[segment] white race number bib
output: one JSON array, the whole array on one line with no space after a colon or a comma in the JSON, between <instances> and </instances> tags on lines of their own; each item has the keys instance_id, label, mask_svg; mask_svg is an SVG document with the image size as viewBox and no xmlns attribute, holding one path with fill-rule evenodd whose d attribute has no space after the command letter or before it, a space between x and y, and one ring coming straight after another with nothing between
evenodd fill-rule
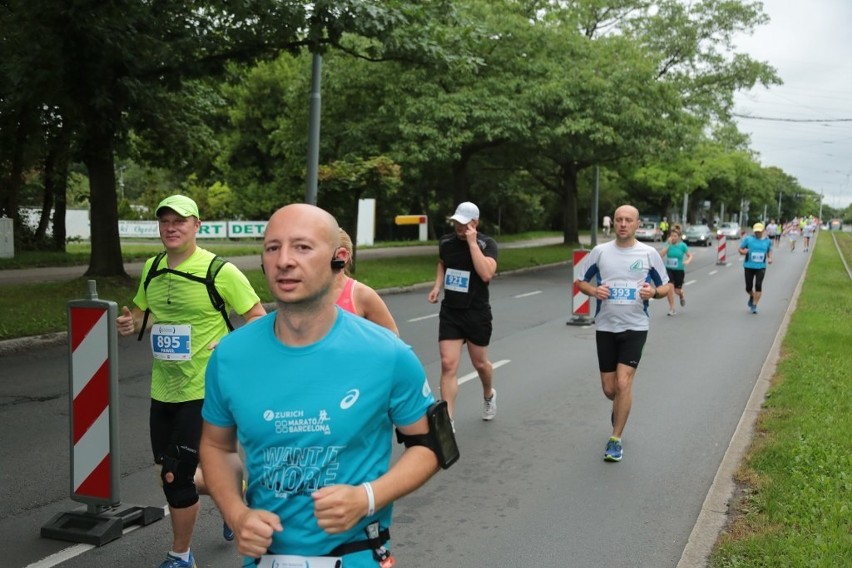
<instances>
[{"instance_id":1,"label":"white race number bib","mask_svg":"<svg viewBox=\"0 0 852 568\"><path fill-rule=\"evenodd\" d=\"M610 284L610 294L607 301L612 304L625 305L635 303L639 298L637 286L635 282L627 281L617 281Z\"/></svg>"},{"instance_id":2,"label":"white race number bib","mask_svg":"<svg viewBox=\"0 0 852 568\"><path fill-rule=\"evenodd\" d=\"M451 290L457 292L466 293L469 291L470 283L470 272L456 269L447 269L445 274L444 283L445 290Z\"/></svg>"},{"instance_id":3,"label":"white race number bib","mask_svg":"<svg viewBox=\"0 0 852 568\"><path fill-rule=\"evenodd\" d=\"M191 325L154 324L151 331L151 345L153 357L160 360L183 361L191 359Z\"/></svg>"}]
</instances>

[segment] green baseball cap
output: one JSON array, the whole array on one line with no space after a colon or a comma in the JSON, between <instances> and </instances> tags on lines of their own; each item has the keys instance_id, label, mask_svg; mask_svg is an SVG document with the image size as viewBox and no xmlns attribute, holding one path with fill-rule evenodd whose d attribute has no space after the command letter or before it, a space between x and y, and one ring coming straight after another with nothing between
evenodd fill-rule
<instances>
[{"instance_id":1,"label":"green baseball cap","mask_svg":"<svg viewBox=\"0 0 852 568\"><path fill-rule=\"evenodd\" d=\"M194 200L188 197L181 195L172 195L162 200L157 207L156 212L156 216L159 217L163 209L167 208L171 209L181 216L186 217L193 216L200 219L198 208Z\"/></svg>"}]
</instances>

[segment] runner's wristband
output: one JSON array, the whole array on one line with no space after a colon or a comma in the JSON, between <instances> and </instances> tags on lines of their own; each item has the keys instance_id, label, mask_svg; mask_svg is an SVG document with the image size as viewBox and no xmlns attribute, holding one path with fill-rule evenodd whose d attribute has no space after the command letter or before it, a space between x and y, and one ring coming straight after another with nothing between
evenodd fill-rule
<instances>
[{"instance_id":1,"label":"runner's wristband","mask_svg":"<svg viewBox=\"0 0 852 568\"><path fill-rule=\"evenodd\" d=\"M368 482L364 482L362 485L367 493L368 503L368 508L367 517L375 515L375 500L373 490L371 484Z\"/></svg>"}]
</instances>

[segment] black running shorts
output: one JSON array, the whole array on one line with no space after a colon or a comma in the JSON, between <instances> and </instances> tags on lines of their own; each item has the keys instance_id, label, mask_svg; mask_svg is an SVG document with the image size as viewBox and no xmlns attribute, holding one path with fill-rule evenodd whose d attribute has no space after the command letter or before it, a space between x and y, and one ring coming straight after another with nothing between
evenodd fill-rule
<instances>
[{"instance_id":1,"label":"black running shorts","mask_svg":"<svg viewBox=\"0 0 852 568\"><path fill-rule=\"evenodd\" d=\"M596 341L599 369L601 373L615 372L618 364L623 364L637 369L647 337L647 330L629 330L622 332L617 332L596 331Z\"/></svg>"},{"instance_id":2,"label":"black running shorts","mask_svg":"<svg viewBox=\"0 0 852 568\"><path fill-rule=\"evenodd\" d=\"M685 270L677 270L667 269L667 274L670 281L673 285L675 289L682 289L684 283L685 275Z\"/></svg>"},{"instance_id":3,"label":"black running shorts","mask_svg":"<svg viewBox=\"0 0 852 568\"><path fill-rule=\"evenodd\" d=\"M446 340L465 340L474 345L484 347L489 345L492 332L492 314L490 308L482 309L457 309L442 307L440 312L439 323L439 341Z\"/></svg>"},{"instance_id":4,"label":"black running shorts","mask_svg":"<svg viewBox=\"0 0 852 568\"><path fill-rule=\"evenodd\" d=\"M202 427L202 420L201 411L203 404L203 399L177 403L167 403L152 399L149 418L151 443L155 463L162 464L164 455L168 447L172 445L183 446L198 450L200 442Z\"/></svg>"}]
</instances>

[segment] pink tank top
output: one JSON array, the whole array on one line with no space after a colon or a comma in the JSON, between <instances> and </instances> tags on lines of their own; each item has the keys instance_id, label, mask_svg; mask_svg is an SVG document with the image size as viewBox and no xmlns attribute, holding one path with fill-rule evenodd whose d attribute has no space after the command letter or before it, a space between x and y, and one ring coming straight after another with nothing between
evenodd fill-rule
<instances>
[{"instance_id":1,"label":"pink tank top","mask_svg":"<svg viewBox=\"0 0 852 568\"><path fill-rule=\"evenodd\" d=\"M354 298L354 289L357 282L356 280L348 277L346 277L346 281L336 302L336 304L345 310L357 315Z\"/></svg>"}]
</instances>

